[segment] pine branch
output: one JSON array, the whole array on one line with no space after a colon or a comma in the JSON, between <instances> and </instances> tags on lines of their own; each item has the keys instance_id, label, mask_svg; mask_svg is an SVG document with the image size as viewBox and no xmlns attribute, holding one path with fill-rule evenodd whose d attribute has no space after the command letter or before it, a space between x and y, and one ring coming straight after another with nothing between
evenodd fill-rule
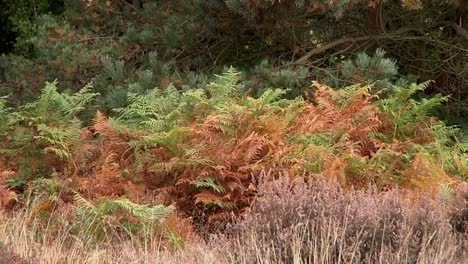
<instances>
[{"instance_id":1,"label":"pine branch","mask_svg":"<svg viewBox=\"0 0 468 264\"><path fill-rule=\"evenodd\" d=\"M296 65L305 64L308 59L314 56L325 52L331 49L344 44L350 43L352 44L358 42L362 42L370 40L391 39L397 37L402 35L400 34L407 33L418 29L408 28L410 29L402 29L392 33L385 33L377 35L370 35L355 37L347 37L335 40L308 52L296 61L291 64Z\"/></svg>"}]
</instances>

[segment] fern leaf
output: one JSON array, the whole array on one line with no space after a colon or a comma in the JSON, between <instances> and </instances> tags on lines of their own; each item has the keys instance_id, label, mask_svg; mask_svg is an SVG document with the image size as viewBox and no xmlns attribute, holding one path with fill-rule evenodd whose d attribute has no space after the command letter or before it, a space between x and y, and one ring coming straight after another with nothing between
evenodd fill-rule
<instances>
[{"instance_id":1,"label":"fern leaf","mask_svg":"<svg viewBox=\"0 0 468 264\"><path fill-rule=\"evenodd\" d=\"M212 190L217 193L219 193L221 194L226 192L225 188L217 183L214 178L208 177L204 177L202 178L198 178L189 183L193 185L194 185L198 188L207 188Z\"/></svg>"}]
</instances>

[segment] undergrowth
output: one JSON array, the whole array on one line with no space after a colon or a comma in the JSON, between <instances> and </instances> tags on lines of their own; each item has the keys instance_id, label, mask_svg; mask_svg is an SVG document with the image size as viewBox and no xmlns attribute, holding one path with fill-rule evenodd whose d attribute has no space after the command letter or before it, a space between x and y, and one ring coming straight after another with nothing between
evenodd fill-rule
<instances>
[{"instance_id":1,"label":"undergrowth","mask_svg":"<svg viewBox=\"0 0 468 264\"><path fill-rule=\"evenodd\" d=\"M441 191L449 198L457 186L468 178L467 140L459 136L458 128L448 126L431 116L432 111L447 98L439 96L426 99L414 99L414 95L428 87L426 83L392 87L392 93L381 98L373 92L373 85L354 85L338 90L313 82L311 86L313 93L309 98L284 99L285 89L266 89L257 97L250 96L240 82L240 73L231 68L212 82L197 89L182 91L169 84L166 88L156 88L144 94L128 94L128 106L113 109L111 115L97 111L90 125L81 122L81 113L92 105L97 95L90 84L75 94L57 92L56 83L48 83L36 101L14 110L6 106L4 98L0 100L0 155L1 205L31 208L30 224L65 230L84 243L111 241L117 237L139 240L150 229L176 247L181 247L191 232L187 226L194 225L196 231L210 231L213 223L229 220L245 211L259 195L259 176L262 171L272 171L276 174L287 173L291 180L299 178L310 181L320 178L335 179L345 188L367 189L370 183L380 192L399 187L406 196ZM164 224L167 217L180 220L170 221L171 225Z\"/></svg>"},{"instance_id":2,"label":"undergrowth","mask_svg":"<svg viewBox=\"0 0 468 264\"><path fill-rule=\"evenodd\" d=\"M11 263L52 263L204 263L208 264L223 263L380 263L465 263L467 256L468 239L466 235L467 195L466 184L459 187L448 203L442 195L432 199L425 197L418 201L402 197L396 189L383 195L374 190L344 190L337 182L320 180L307 184L300 177L292 183L285 173L274 179L271 171L258 176L263 179L258 187L258 198L247 212L234 220L226 233L214 235L205 240L195 239L183 247L176 248L163 242L164 236L147 233L146 240L134 240L122 237L114 238L111 243L85 244L65 229L42 228L36 225L31 227L28 220L35 213L28 209L4 218L0 227L0 260ZM41 240L36 238L38 232L42 234ZM93 236L89 233L83 232L88 238Z\"/></svg>"}]
</instances>

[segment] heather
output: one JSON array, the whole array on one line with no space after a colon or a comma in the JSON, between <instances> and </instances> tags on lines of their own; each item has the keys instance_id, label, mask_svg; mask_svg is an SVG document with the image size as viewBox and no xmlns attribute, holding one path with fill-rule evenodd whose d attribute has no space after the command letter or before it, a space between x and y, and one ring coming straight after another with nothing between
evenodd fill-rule
<instances>
[{"instance_id":1,"label":"heather","mask_svg":"<svg viewBox=\"0 0 468 264\"><path fill-rule=\"evenodd\" d=\"M0 263L409 263L462 263L468 261L468 142L466 138L466 28L462 1L281 1L259 0L165 1L145 0L137 1L24 0L2 2L1 33L0 64Z\"/></svg>"}]
</instances>

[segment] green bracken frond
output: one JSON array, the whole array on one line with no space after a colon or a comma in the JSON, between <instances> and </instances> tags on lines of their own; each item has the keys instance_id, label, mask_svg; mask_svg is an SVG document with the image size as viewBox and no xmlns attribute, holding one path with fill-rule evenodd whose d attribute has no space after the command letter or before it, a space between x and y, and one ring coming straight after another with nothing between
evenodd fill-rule
<instances>
[{"instance_id":1,"label":"green bracken frond","mask_svg":"<svg viewBox=\"0 0 468 264\"><path fill-rule=\"evenodd\" d=\"M194 185L198 188L207 188L212 190L218 193L225 193L225 188L217 183L216 180L211 177L201 177L203 178L198 178L192 181L190 184Z\"/></svg>"},{"instance_id":2,"label":"green bracken frond","mask_svg":"<svg viewBox=\"0 0 468 264\"><path fill-rule=\"evenodd\" d=\"M56 112L61 113L66 118L71 118L84 109L85 105L91 101L96 96L100 94L96 93L92 93L91 90L92 87L90 83L76 93L69 95L57 92L57 82L50 83L46 83L46 85L43 89L41 95L38 100L23 107L24 110L37 117L45 117Z\"/></svg>"},{"instance_id":3,"label":"green bracken frond","mask_svg":"<svg viewBox=\"0 0 468 264\"><path fill-rule=\"evenodd\" d=\"M158 224L166 218L175 210L175 206L165 206L161 205L151 206L134 203L124 197L120 197L115 199L101 198L94 204L89 202L79 194L75 192L75 208L74 206L75 225L80 225L80 234L84 234L86 238L102 239L111 238L113 234L110 232L117 232L121 229L130 235L134 232L140 229L145 229ZM137 219L137 222L132 221L132 217ZM135 225L133 228L131 225Z\"/></svg>"}]
</instances>

